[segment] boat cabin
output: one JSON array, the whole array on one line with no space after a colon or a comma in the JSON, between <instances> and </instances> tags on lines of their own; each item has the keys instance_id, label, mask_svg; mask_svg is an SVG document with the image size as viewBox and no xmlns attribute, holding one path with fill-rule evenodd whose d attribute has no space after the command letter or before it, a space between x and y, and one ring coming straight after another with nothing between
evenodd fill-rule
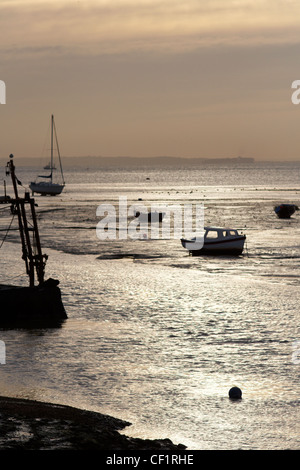
<instances>
[{"instance_id":1,"label":"boat cabin","mask_svg":"<svg viewBox=\"0 0 300 470\"><path fill-rule=\"evenodd\" d=\"M231 237L238 237L239 235L237 231L238 230L232 229L218 228L214 227L210 227L208 228L204 228L205 230L204 239L208 241L210 241Z\"/></svg>"}]
</instances>

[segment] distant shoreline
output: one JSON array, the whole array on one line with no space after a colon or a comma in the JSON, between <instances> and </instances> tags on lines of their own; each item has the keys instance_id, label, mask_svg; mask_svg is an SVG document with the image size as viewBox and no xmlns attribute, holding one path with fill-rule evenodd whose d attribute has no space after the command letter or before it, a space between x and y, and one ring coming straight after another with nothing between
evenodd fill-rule
<instances>
[{"instance_id":1,"label":"distant shoreline","mask_svg":"<svg viewBox=\"0 0 300 470\"><path fill-rule=\"evenodd\" d=\"M89 156L85 157L64 157L64 163L81 164L95 166L99 165L108 166L144 166L189 166L213 164L252 164L255 162L254 158L245 158L241 157L233 158L211 158L213 159L205 158L176 157L168 156L146 157L131 157L127 156L119 157L94 157Z\"/></svg>"},{"instance_id":2,"label":"distant shoreline","mask_svg":"<svg viewBox=\"0 0 300 470\"><path fill-rule=\"evenodd\" d=\"M173 168L190 168L210 165L249 166L256 164L295 164L300 163L300 160L274 161L270 160L256 160L251 157L234 157L230 158L226 157L220 158L180 157L166 156L144 157L116 156L112 157L96 156L62 156L63 164L64 169L73 167L80 168L96 167L101 168L146 168L156 167ZM16 155L15 160L19 166L37 166L42 167L46 159L38 157L17 157ZM2 157L0 163L4 167L8 159Z\"/></svg>"}]
</instances>

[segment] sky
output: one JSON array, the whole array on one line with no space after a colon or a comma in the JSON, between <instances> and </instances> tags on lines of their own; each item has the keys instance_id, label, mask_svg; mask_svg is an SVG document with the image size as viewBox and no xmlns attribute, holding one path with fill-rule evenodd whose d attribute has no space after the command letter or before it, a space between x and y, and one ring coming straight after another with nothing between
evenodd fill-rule
<instances>
[{"instance_id":1,"label":"sky","mask_svg":"<svg viewBox=\"0 0 300 470\"><path fill-rule=\"evenodd\" d=\"M124 0L0 0L0 79L6 84L6 104L0 104L0 158L6 158L11 152L17 157L39 157L44 150L51 117L54 114L62 156L125 156L141 157L164 156L214 158L243 156L263 160L300 160L300 106L292 103L292 82L300 78L300 0Z\"/></svg>"}]
</instances>

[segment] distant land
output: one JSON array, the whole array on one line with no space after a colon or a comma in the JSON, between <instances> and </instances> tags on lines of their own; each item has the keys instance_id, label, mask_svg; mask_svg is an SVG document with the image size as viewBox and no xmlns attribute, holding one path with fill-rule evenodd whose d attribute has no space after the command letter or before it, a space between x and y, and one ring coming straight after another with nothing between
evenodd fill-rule
<instances>
[{"instance_id":1,"label":"distant land","mask_svg":"<svg viewBox=\"0 0 300 470\"><path fill-rule=\"evenodd\" d=\"M171 167L182 167L202 165L213 164L245 164L254 163L254 158L245 158L241 157L231 158L188 158L182 157L162 156L143 158L145 157L131 157L127 156L119 157L92 157L88 156L86 157L65 157L64 161L67 165L91 167L103 166L104 167L152 167L156 166Z\"/></svg>"},{"instance_id":2,"label":"distant land","mask_svg":"<svg viewBox=\"0 0 300 470\"><path fill-rule=\"evenodd\" d=\"M244 166L276 164L281 165L298 165L300 162L299 160L256 160L251 157L218 157L214 158L188 157L161 156L147 157L115 156L111 157L99 156L62 156L63 169L72 168L82 168L86 169L91 168L134 168L138 169L149 168L173 168L179 169L208 166L209 165L220 166L224 165L229 166ZM21 157L15 156L15 165L23 167L39 167L41 168L49 162L49 158L45 157ZM9 158L0 157L0 166L5 167ZM59 166L57 159L55 159L56 168Z\"/></svg>"},{"instance_id":3,"label":"distant land","mask_svg":"<svg viewBox=\"0 0 300 470\"><path fill-rule=\"evenodd\" d=\"M226 165L230 164L234 165L239 164L253 164L256 159L247 157L219 158L197 158L164 156L148 157L134 157L126 156L114 157L90 156L80 157L62 156L62 159L64 168L71 167L124 167L152 167L156 166L169 167L186 167L202 165ZM23 157L17 158L17 155L15 159L16 164L23 166L42 166L47 163L45 158L32 157L32 158ZM2 157L0 161L4 161ZM56 161L56 167L58 164Z\"/></svg>"}]
</instances>

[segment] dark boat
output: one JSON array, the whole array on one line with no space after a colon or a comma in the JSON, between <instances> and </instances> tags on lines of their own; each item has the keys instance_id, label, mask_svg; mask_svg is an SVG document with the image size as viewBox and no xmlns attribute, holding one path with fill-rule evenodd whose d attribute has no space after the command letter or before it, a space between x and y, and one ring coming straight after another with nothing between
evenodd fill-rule
<instances>
[{"instance_id":1,"label":"dark boat","mask_svg":"<svg viewBox=\"0 0 300 470\"><path fill-rule=\"evenodd\" d=\"M22 248L22 258L25 262L26 272L29 278L29 286L0 285L0 327L13 327L54 326L62 323L67 317L61 298L61 292L58 286L59 281L52 279L45 280L45 267L48 256L42 252L35 210L35 200L26 192L24 198L19 197L17 185L21 183L16 176L13 155L10 155L10 160L7 164L6 170L6 174L11 176L14 190L15 198L12 198L6 195L0 198L0 204L9 204L13 214L17 215Z\"/></svg>"},{"instance_id":2,"label":"dark boat","mask_svg":"<svg viewBox=\"0 0 300 470\"><path fill-rule=\"evenodd\" d=\"M164 212L157 212L157 211L146 213L141 213L138 211L135 212L135 217L140 219L143 223L145 221L150 223L154 222L152 223L162 222L163 218L164 218L165 214Z\"/></svg>"},{"instance_id":3,"label":"dark boat","mask_svg":"<svg viewBox=\"0 0 300 470\"><path fill-rule=\"evenodd\" d=\"M299 208L297 205L291 204L281 204L277 206L275 206L274 210L278 218L289 218L293 215L295 211L299 210Z\"/></svg>"}]
</instances>

